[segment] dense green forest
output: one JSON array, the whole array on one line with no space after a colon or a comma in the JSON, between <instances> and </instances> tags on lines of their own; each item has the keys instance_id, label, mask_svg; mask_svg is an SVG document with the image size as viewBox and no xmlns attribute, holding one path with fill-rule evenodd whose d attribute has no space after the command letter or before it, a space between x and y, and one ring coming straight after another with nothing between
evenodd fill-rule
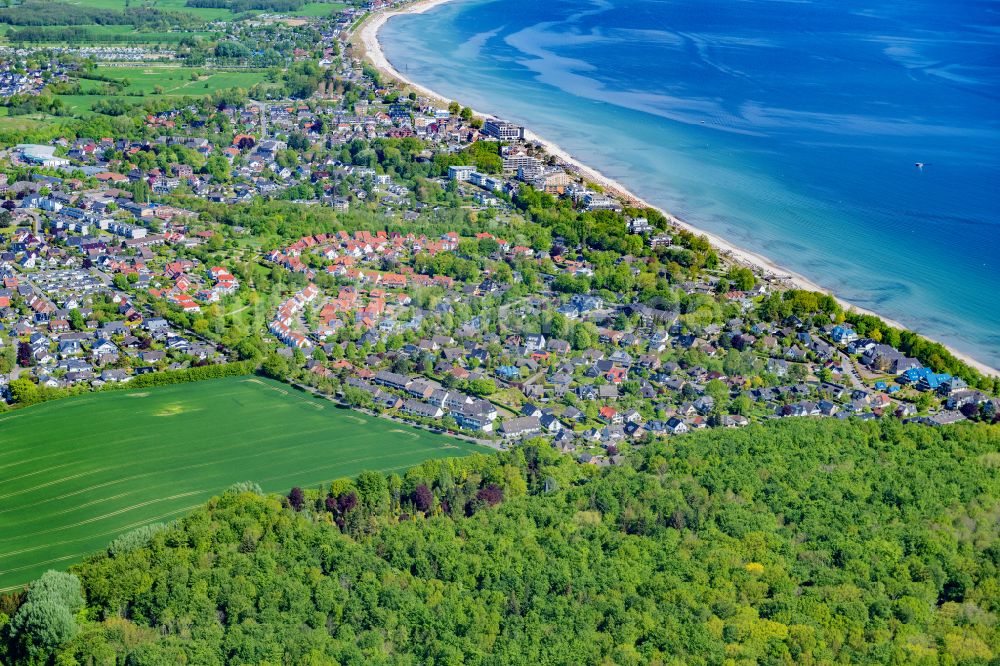
<instances>
[{"instance_id":1,"label":"dense green forest","mask_svg":"<svg viewBox=\"0 0 1000 666\"><path fill-rule=\"evenodd\" d=\"M24 593L7 596L0 605L4 664L551 664L817 664L821 663L996 664L1000 653L1000 427L980 425L940 428L826 420L787 420L740 430L712 430L644 446L625 464L605 469L578 464L537 442L495 455L429 462L398 476L369 473L319 489L292 489L287 497L261 496L250 483L228 491L185 519L123 536L68 574L51 572Z\"/></svg>"}]
</instances>

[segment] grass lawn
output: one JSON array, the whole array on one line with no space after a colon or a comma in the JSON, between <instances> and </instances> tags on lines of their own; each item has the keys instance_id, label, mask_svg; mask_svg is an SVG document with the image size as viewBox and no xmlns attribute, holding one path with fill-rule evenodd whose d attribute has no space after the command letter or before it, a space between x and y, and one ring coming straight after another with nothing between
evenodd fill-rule
<instances>
[{"instance_id":1,"label":"grass lawn","mask_svg":"<svg viewBox=\"0 0 1000 666\"><path fill-rule=\"evenodd\" d=\"M0 130L8 130L16 132L24 132L37 131L43 129L49 125L54 121L62 119L40 113L25 115L9 116L7 108L0 108Z\"/></svg>"},{"instance_id":2,"label":"grass lawn","mask_svg":"<svg viewBox=\"0 0 1000 666\"><path fill-rule=\"evenodd\" d=\"M103 100L115 99L119 99L128 104L133 104L140 103L143 99L135 97L104 95L62 95L57 95L67 106L71 113L76 114L86 114L91 112L94 105Z\"/></svg>"},{"instance_id":3,"label":"grass lawn","mask_svg":"<svg viewBox=\"0 0 1000 666\"><path fill-rule=\"evenodd\" d=\"M67 118L38 113L25 116L9 116L5 113L0 113L0 141L6 145L12 145L26 141L24 136L37 133L37 141L46 142L59 132L59 127L66 122Z\"/></svg>"},{"instance_id":4,"label":"grass lawn","mask_svg":"<svg viewBox=\"0 0 1000 666\"><path fill-rule=\"evenodd\" d=\"M277 382L251 377L240 377L140 390L93 394L55 401L0 416L0 584L0 590L26 583L50 568L62 569L105 546L118 535L137 526L179 517L240 480L256 481L267 491L285 492L292 486L312 487L366 470L403 470L427 459L458 456L487 450L465 442L342 409Z\"/></svg>"},{"instance_id":5,"label":"grass lawn","mask_svg":"<svg viewBox=\"0 0 1000 666\"><path fill-rule=\"evenodd\" d=\"M220 90L235 88L248 89L263 80L263 73L259 71L220 71L167 66L107 67L98 66L94 73L120 81L128 81L126 91L131 92L143 92L151 96L157 86L163 87L163 95L182 96L199 96L212 94Z\"/></svg>"}]
</instances>

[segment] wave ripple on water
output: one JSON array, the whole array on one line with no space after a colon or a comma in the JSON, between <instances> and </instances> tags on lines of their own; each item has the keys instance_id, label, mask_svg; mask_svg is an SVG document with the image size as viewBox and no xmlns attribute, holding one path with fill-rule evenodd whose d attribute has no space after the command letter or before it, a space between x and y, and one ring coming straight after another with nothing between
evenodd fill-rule
<instances>
[{"instance_id":1,"label":"wave ripple on water","mask_svg":"<svg viewBox=\"0 0 1000 666\"><path fill-rule=\"evenodd\" d=\"M426 13L394 17L380 33L387 58L416 81L473 106L522 122L653 202L704 228L803 274L845 298L1000 367L1000 93L1000 32L988 2L955 3L944 0L891 1L687 0L618 0L530 2L523 0L457 0Z\"/></svg>"}]
</instances>

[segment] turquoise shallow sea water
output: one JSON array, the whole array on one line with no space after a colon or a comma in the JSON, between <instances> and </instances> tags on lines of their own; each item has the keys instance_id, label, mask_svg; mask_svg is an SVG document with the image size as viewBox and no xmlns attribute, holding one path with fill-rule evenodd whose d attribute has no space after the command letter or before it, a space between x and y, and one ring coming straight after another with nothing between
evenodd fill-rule
<instances>
[{"instance_id":1,"label":"turquoise shallow sea water","mask_svg":"<svg viewBox=\"0 0 1000 666\"><path fill-rule=\"evenodd\" d=\"M995 1L709 0L600 0L591 1L455 0L425 13L393 17L379 33L387 58L411 79L464 103L521 122L652 202L703 228L802 274L853 303L884 315L1000 368L1000 3Z\"/></svg>"}]
</instances>

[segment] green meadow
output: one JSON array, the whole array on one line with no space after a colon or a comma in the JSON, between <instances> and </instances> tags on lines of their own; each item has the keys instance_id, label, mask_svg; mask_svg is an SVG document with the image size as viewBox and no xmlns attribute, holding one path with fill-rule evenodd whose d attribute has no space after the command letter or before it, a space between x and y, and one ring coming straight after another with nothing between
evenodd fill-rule
<instances>
[{"instance_id":1,"label":"green meadow","mask_svg":"<svg viewBox=\"0 0 1000 666\"><path fill-rule=\"evenodd\" d=\"M134 67L116 67L100 66L94 69L96 74L127 83L125 92L153 94L158 87L162 88L162 94L170 96L195 96L211 94L220 90L235 88L249 88L261 81L263 77L260 71L220 71L174 66L159 66L141 65ZM89 86L99 85L100 82L88 81Z\"/></svg>"},{"instance_id":2,"label":"green meadow","mask_svg":"<svg viewBox=\"0 0 1000 666\"><path fill-rule=\"evenodd\" d=\"M366 470L403 470L427 459L459 456L487 450L462 441L350 411L277 382L254 377L239 377L141 390L105 392L64 399L0 415L0 591L30 581L49 568L62 569L103 548L118 535L135 527L179 517L236 482L247 480L259 483L265 491L286 492L292 486L312 487Z\"/></svg>"}]
</instances>

